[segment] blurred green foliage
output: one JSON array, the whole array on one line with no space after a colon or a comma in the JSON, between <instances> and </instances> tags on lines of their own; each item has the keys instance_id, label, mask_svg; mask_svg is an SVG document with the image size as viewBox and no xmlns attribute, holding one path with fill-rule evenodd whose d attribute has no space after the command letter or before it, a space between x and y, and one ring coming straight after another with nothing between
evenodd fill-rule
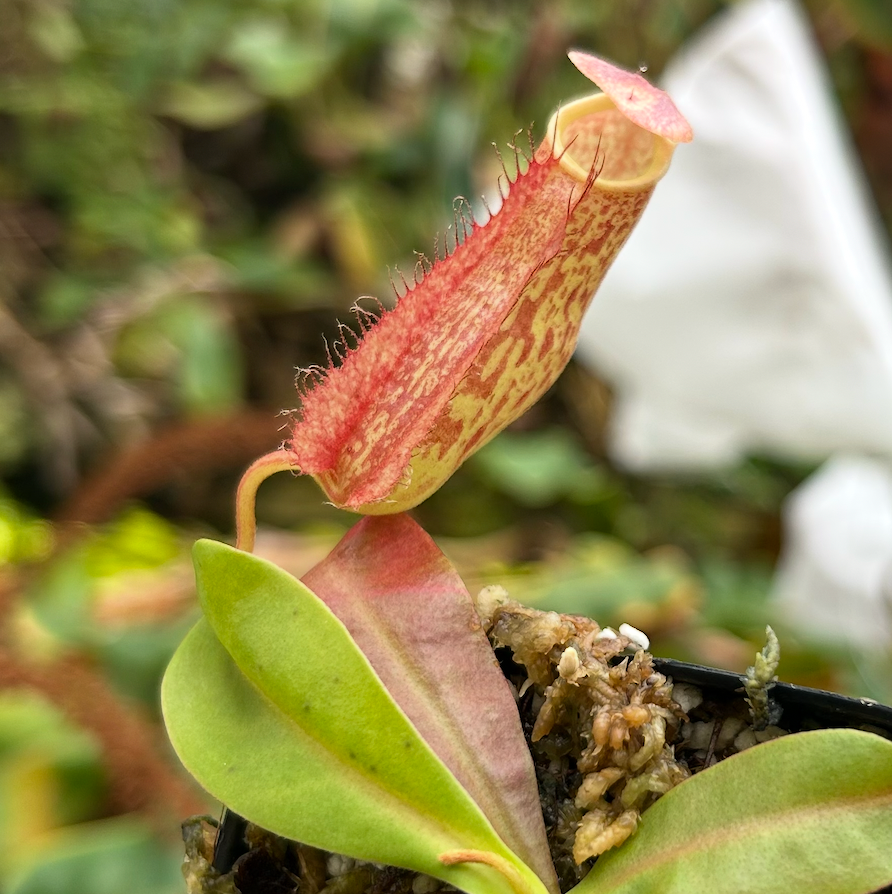
<instances>
[{"instance_id":1,"label":"blurred green foliage","mask_svg":"<svg viewBox=\"0 0 892 894\"><path fill-rule=\"evenodd\" d=\"M7 889L10 894L120 894L125 891L129 894L177 894L185 889L179 869L179 849L161 845L146 824L123 818L116 818L76 826L57 832L42 848L36 849L13 875Z\"/></svg>"},{"instance_id":2,"label":"blurred green foliage","mask_svg":"<svg viewBox=\"0 0 892 894\"><path fill-rule=\"evenodd\" d=\"M323 344L312 327L304 343L279 345L278 375L251 362L247 332L265 317L293 316L313 307L344 311L356 295L369 290L390 301L387 267L400 262L411 279L414 247L430 252L433 233L447 228L452 197L492 191L499 165L488 145L550 115L556 101L585 88L563 57L566 46L581 45L657 74L674 48L729 0L607 0L595 4L435 0L156 0L123 4L109 0L1 0L0 10L0 214L2 295L8 337L28 336L46 352L0 350L0 403L8 406L0 463L33 498L56 499L73 488L101 450L172 418L231 410L249 399L271 408L285 405L291 367L324 359ZM889 46L889 23L884 0L812 0L810 5L842 79L862 83L857 41Z\"/></svg>"},{"instance_id":3,"label":"blurred green foliage","mask_svg":"<svg viewBox=\"0 0 892 894\"><path fill-rule=\"evenodd\" d=\"M73 647L86 653L103 666L116 687L123 693L144 703L146 709L157 715L158 681L173 651L195 619L195 611L188 611L181 617L134 623L122 623L102 612L102 606L116 597L138 599L140 590L151 591L168 575L177 573L188 561L188 543L178 531L158 516L138 507L126 512L103 530L94 532L50 564L38 580L28 603L28 613L55 651Z\"/></svg>"},{"instance_id":4,"label":"blurred green foliage","mask_svg":"<svg viewBox=\"0 0 892 894\"><path fill-rule=\"evenodd\" d=\"M51 525L32 511L16 501L0 494L0 567L8 563L33 562L46 558L51 553L54 543L54 535Z\"/></svg>"},{"instance_id":5,"label":"blurred green foliage","mask_svg":"<svg viewBox=\"0 0 892 894\"><path fill-rule=\"evenodd\" d=\"M19 848L30 846L32 837L49 823L76 824L92 817L96 804L105 796L105 783L99 748L88 734L66 722L55 709L34 695L18 692L7 692L0 695L0 789L4 793L0 802L0 827L4 838L11 846L3 850L2 868L4 875L14 868Z\"/></svg>"},{"instance_id":6,"label":"blurred green foliage","mask_svg":"<svg viewBox=\"0 0 892 894\"><path fill-rule=\"evenodd\" d=\"M185 438L174 458L154 449L156 433L232 413L234 441L250 427L244 412L295 406L294 367L327 362L325 342L358 294L392 300L389 272L397 263L411 282L418 248L429 253L452 221L452 198L493 193L501 166L494 150L531 125L537 135L557 102L586 90L564 53L579 45L656 76L672 53L727 0L70 0L0 0L0 480L0 590L16 595L3 605L16 660L76 654L144 715L156 718L160 671L194 615L187 545L196 533L228 526L233 482L250 455L231 454L225 472L202 471L233 445ZM745 667L770 615L769 580L779 543L781 501L808 471L754 458L737 469L694 479L636 478L611 467L570 386L561 383L517 428L496 439L417 512L424 525L446 543L470 583L506 583L518 596L645 627L662 653ZM110 816L105 765L96 739L38 694L15 688L0 699L0 827L7 843L0 865L0 890L14 894L180 891L176 852L139 818ZM892 21L887 0L806 0L885 219L892 221L892 187L880 76L892 66ZM782 631L786 677L889 699L889 656L847 654ZM282 478L261 494L262 520L303 531L344 528L345 517L323 504L313 484ZM143 443L153 476L147 490L123 481L101 504L108 523L70 536L46 520L67 500L84 507L106 473L140 480L140 467L115 465L127 448ZM127 506L134 492L147 497L151 510Z\"/></svg>"},{"instance_id":7,"label":"blurred green foliage","mask_svg":"<svg viewBox=\"0 0 892 894\"><path fill-rule=\"evenodd\" d=\"M609 481L582 446L566 429L555 427L534 432L521 433L507 432L484 447L471 460L479 470L481 476L491 487L508 495L518 504L529 507L546 506L564 498L580 504L598 500L609 487Z\"/></svg>"}]
</instances>

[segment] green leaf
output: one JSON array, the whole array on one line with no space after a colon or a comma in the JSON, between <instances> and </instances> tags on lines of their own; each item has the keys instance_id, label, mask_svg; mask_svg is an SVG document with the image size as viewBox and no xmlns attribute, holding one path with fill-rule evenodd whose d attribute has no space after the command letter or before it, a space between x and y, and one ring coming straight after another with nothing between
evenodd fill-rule
<instances>
[{"instance_id":1,"label":"green leaf","mask_svg":"<svg viewBox=\"0 0 892 894\"><path fill-rule=\"evenodd\" d=\"M518 433L504 432L480 450L474 457L474 463L488 483L523 506L537 507L550 505L565 497L581 503L593 502L609 493L610 486L603 472L595 465L575 439L565 430L554 427L542 431Z\"/></svg>"},{"instance_id":2,"label":"green leaf","mask_svg":"<svg viewBox=\"0 0 892 894\"><path fill-rule=\"evenodd\" d=\"M257 95L235 80L221 79L202 83L176 82L171 84L159 110L177 120L198 129L212 130L233 125L259 110L264 103Z\"/></svg>"},{"instance_id":3,"label":"green leaf","mask_svg":"<svg viewBox=\"0 0 892 894\"><path fill-rule=\"evenodd\" d=\"M574 890L574 894L689 894L700 890L712 894L788 894L807 891L811 894L864 894L892 882L892 742L873 734L855 730L831 729L790 735L755 747L723 761L674 788L644 814L637 834L621 848L602 855L589 875Z\"/></svg>"},{"instance_id":4,"label":"green leaf","mask_svg":"<svg viewBox=\"0 0 892 894\"><path fill-rule=\"evenodd\" d=\"M81 321L88 310L96 301L101 293L99 284L84 277L56 274L48 278L37 296L40 320L48 328L64 327Z\"/></svg>"},{"instance_id":5,"label":"green leaf","mask_svg":"<svg viewBox=\"0 0 892 894\"><path fill-rule=\"evenodd\" d=\"M194 412L219 413L238 405L242 386L241 359L237 342L229 323L218 307L210 303L182 301L166 320L167 331L183 353L178 378L181 399L186 408Z\"/></svg>"},{"instance_id":6,"label":"green leaf","mask_svg":"<svg viewBox=\"0 0 892 894\"><path fill-rule=\"evenodd\" d=\"M39 3L31 7L28 31L33 40L49 58L56 62L65 63L74 59L84 49L84 41L71 12L63 6Z\"/></svg>"},{"instance_id":7,"label":"green leaf","mask_svg":"<svg viewBox=\"0 0 892 894\"><path fill-rule=\"evenodd\" d=\"M514 599L534 601L537 608L597 618L600 624L621 623L632 617L658 617L660 613L696 602L698 595L697 581L685 565L683 557L667 552L641 556L620 541L598 535L586 534L576 537L560 554L519 580L505 583Z\"/></svg>"},{"instance_id":8,"label":"green leaf","mask_svg":"<svg viewBox=\"0 0 892 894\"><path fill-rule=\"evenodd\" d=\"M0 872L5 877L10 867L16 865L28 847L39 842L42 833L67 823L81 823L96 815L107 795L101 750L93 737L68 721L60 711L43 698L28 690L6 689L0 695L0 789L4 793L0 805L0 837L23 847L12 846L0 854Z\"/></svg>"},{"instance_id":9,"label":"green leaf","mask_svg":"<svg viewBox=\"0 0 892 894\"><path fill-rule=\"evenodd\" d=\"M238 404L242 388L242 373L239 349L224 308L203 296L171 294L154 312L124 330L119 338L116 350L116 365L128 375L172 379L177 387L179 399L186 410L196 413L220 413Z\"/></svg>"},{"instance_id":10,"label":"green leaf","mask_svg":"<svg viewBox=\"0 0 892 894\"><path fill-rule=\"evenodd\" d=\"M555 891L559 889L546 838L535 772L513 697L480 624L471 599L457 571L421 527L406 514L364 518L351 529L329 556L302 579L329 607L346 627L392 696L430 746L479 805L502 839Z\"/></svg>"},{"instance_id":11,"label":"green leaf","mask_svg":"<svg viewBox=\"0 0 892 894\"><path fill-rule=\"evenodd\" d=\"M273 564L213 541L199 541L193 549L200 595L206 618L191 631L170 664L162 688L162 704L171 742L187 768L210 793L252 821L276 833L349 856L397 865L433 875L473 894L515 894L506 877L479 862L445 866L438 858L445 853L470 849L493 855L526 891L542 892L542 885L497 836L472 800L397 707L342 624L308 588Z\"/></svg>"},{"instance_id":12,"label":"green leaf","mask_svg":"<svg viewBox=\"0 0 892 894\"><path fill-rule=\"evenodd\" d=\"M8 894L163 894L180 894L183 889L180 849L171 848L157 840L144 822L127 817L116 818L82 824L55 832L48 836L37 850L29 853L22 860L22 866L4 881L4 891Z\"/></svg>"},{"instance_id":13,"label":"green leaf","mask_svg":"<svg viewBox=\"0 0 892 894\"><path fill-rule=\"evenodd\" d=\"M307 40L298 36L283 18L269 17L242 22L224 52L225 57L244 72L252 87L262 95L282 99L289 99L300 96L317 87L335 60L331 42Z\"/></svg>"}]
</instances>

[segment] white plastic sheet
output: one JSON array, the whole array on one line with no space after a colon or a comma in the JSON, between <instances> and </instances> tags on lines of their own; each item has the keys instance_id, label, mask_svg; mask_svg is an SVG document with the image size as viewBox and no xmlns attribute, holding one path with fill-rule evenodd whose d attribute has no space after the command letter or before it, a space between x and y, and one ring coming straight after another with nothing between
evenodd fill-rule
<instances>
[{"instance_id":1,"label":"white plastic sheet","mask_svg":"<svg viewBox=\"0 0 892 894\"><path fill-rule=\"evenodd\" d=\"M672 168L595 299L584 325L577 356L597 369L616 387L617 401L611 434L612 452L619 463L635 469L707 467L731 463L750 451L814 460L844 449L892 454L892 278L887 267L886 246L838 115L808 25L792 0L752 0L730 9L669 66L662 82L694 126L695 142L678 148Z\"/></svg>"},{"instance_id":2,"label":"white plastic sheet","mask_svg":"<svg viewBox=\"0 0 892 894\"><path fill-rule=\"evenodd\" d=\"M785 548L775 581L775 593L788 618L806 632L837 641L846 641L860 648L892 646L892 467L888 462L846 454L830 460L791 495L785 508Z\"/></svg>"}]
</instances>

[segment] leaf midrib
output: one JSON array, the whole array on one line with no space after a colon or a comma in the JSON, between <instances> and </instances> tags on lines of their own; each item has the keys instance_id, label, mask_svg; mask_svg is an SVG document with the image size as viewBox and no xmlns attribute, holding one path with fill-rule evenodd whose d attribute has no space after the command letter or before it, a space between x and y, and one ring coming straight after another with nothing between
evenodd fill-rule
<instances>
[{"instance_id":1,"label":"leaf midrib","mask_svg":"<svg viewBox=\"0 0 892 894\"><path fill-rule=\"evenodd\" d=\"M767 817L753 818L743 821L735 821L733 825L709 830L702 830L692 834L691 840L660 851L655 857L643 857L612 880L610 888L598 889L598 894L608 894L612 891L620 890L625 883L668 864L722 845L732 840L754 839L791 826L790 817L801 818L797 825L802 823L802 817L809 817L805 822L814 823L832 819L842 813L850 813L853 807L863 810L879 810L886 806L892 809L892 791L881 795L867 795L841 799L835 804L820 804L805 808L800 806L779 810Z\"/></svg>"}]
</instances>

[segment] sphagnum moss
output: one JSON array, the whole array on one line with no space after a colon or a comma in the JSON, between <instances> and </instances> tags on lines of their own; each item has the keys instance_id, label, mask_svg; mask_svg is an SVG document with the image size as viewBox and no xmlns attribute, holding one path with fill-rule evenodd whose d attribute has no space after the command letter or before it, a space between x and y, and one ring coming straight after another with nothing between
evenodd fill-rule
<instances>
[{"instance_id":1,"label":"sphagnum moss","mask_svg":"<svg viewBox=\"0 0 892 894\"><path fill-rule=\"evenodd\" d=\"M533 610L490 591L484 592L480 608L494 646L510 649L514 664L527 675L517 691L522 715L534 718L529 734L530 747L539 776L550 774L563 780L564 797L556 809L551 838L553 855L563 883L583 877L587 860L623 842L636 828L640 812L660 796L690 775L686 767L675 759L674 748L666 742L672 740L686 715L672 699L672 683L654 670L651 656L624 634L605 635L600 626L590 618Z\"/></svg>"}]
</instances>

